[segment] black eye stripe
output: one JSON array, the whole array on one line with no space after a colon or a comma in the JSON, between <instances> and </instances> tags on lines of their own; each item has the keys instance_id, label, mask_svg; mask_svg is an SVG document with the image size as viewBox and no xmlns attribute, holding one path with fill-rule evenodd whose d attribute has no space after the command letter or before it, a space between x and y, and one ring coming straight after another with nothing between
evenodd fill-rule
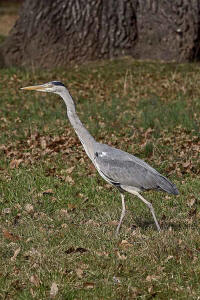
<instances>
[{"instance_id":1,"label":"black eye stripe","mask_svg":"<svg viewBox=\"0 0 200 300\"><path fill-rule=\"evenodd\" d=\"M58 81L52 81L52 84L58 86L64 86L64 84Z\"/></svg>"}]
</instances>

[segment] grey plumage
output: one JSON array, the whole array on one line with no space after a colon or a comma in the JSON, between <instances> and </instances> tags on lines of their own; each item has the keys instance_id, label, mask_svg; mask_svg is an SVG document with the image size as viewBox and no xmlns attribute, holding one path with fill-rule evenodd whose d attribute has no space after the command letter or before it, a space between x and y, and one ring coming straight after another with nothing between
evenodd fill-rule
<instances>
[{"instance_id":1,"label":"grey plumage","mask_svg":"<svg viewBox=\"0 0 200 300\"><path fill-rule=\"evenodd\" d=\"M178 195L178 191L175 185L149 165L142 160L124 151L96 142L95 140L81 122L76 113L75 106L72 98L65 86L61 82L53 81L43 85L26 87L22 89L56 93L62 97L67 107L67 115L87 154L97 169L100 175L108 182L114 186L120 191L122 203L122 212L116 233L118 234L122 221L125 215L125 211L124 190L135 195L141 199L149 208L151 212L158 230L160 231L160 227L157 221L154 210L151 204L139 194L141 192L151 190L160 190L171 194Z\"/></svg>"},{"instance_id":2,"label":"grey plumage","mask_svg":"<svg viewBox=\"0 0 200 300\"><path fill-rule=\"evenodd\" d=\"M167 192L171 194L177 195L178 191L175 185L149 165L140 159L128 153L118 149L111 147L107 145L97 143L96 148L99 150L95 152L95 163L100 171L114 183L121 185L130 186L138 188L140 191L151 190L155 189L160 190Z\"/></svg>"}]
</instances>

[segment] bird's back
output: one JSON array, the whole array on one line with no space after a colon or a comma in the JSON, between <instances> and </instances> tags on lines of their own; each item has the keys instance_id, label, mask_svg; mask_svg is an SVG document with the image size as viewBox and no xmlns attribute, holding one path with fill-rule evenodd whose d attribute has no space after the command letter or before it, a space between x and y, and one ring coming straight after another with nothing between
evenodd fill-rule
<instances>
[{"instance_id":1,"label":"bird's back","mask_svg":"<svg viewBox=\"0 0 200 300\"><path fill-rule=\"evenodd\" d=\"M175 185L148 164L142 160L128 153L118 149L109 146L104 144L96 143L94 150L94 163L101 176L106 180L112 184L121 187L130 187L135 188L141 191L148 190L154 190L152 189L162 190L169 193L177 195L178 191Z\"/></svg>"}]
</instances>

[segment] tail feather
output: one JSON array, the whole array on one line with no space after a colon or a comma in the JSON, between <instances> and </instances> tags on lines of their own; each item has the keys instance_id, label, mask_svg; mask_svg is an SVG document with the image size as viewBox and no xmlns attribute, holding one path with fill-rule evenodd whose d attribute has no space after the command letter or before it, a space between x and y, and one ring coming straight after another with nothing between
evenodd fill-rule
<instances>
[{"instance_id":1,"label":"tail feather","mask_svg":"<svg viewBox=\"0 0 200 300\"><path fill-rule=\"evenodd\" d=\"M158 184L160 189L170 194L178 195L179 193L179 192L175 184L174 184L169 180L165 177L164 176L160 176L160 179Z\"/></svg>"}]
</instances>

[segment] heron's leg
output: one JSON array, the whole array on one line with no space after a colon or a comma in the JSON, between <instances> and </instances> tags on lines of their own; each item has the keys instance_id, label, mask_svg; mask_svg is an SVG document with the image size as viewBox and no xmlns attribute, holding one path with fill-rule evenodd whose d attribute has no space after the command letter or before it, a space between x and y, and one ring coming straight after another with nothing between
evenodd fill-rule
<instances>
[{"instance_id":1,"label":"heron's leg","mask_svg":"<svg viewBox=\"0 0 200 300\"><path fill-rule=\"evenodd\" d=\"M120 228L122 222L125 215L125 203L124 198L125 198L124 194L120 193L122 201L122 210L120 220L116 230L116 237L118 235Z\"/></svg>"},{"instance_id":2,"label":"heron's leg","mask_svg":"<svg viewBox=\"0 0 200 300\"><path fill-rule=\"evenodd\" d=\"M149 208L151 212L157 228L159 232L160 230L161 232L161 229L156 218L154 210L152 204L145 199L137 192L133 193L138 196Z\"/></svg>"}]
</instances>

